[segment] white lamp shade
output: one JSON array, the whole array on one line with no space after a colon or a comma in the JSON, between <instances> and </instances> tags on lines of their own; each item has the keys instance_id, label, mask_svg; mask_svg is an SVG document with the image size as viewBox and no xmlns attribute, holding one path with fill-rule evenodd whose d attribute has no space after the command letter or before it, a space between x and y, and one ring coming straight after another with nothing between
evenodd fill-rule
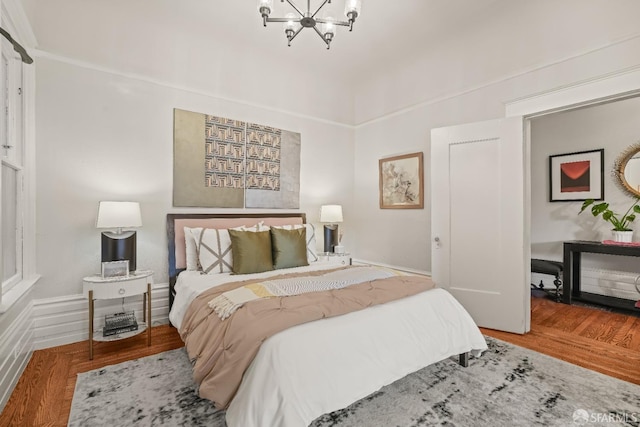
<instances>
[{"instance_id":1,"label":"white lamp shade","mask_svg":"<svg viewBox=\"0 0 640 427\"><path fill-rule=\"evenodd\" d=\"M98 215L96 224L96 228L124 228L141 227L142 225L140 207L139 202L124 202L102 201L99 204Z\"/></svg>"},{"instance_id":2,"label":"white lamp shade","mask_svg":"<svg viewBox=\"0 0 640 427\"><path fill-rule=\"evenodd\" d=\"M320 218L320 222L327 223L336 223L343 222L342 205L323 205L321 207Z\"/></svg>"}]
</instances>

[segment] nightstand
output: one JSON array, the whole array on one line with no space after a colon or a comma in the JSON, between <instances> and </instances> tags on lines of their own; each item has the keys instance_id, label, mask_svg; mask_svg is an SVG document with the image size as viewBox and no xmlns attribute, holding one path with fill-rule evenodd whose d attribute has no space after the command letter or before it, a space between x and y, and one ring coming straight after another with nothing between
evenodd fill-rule
<instances>
[{"instance_id":1,"label":"nightstand","mask_svg":"<svg viewBox=\"0 0 640 427\"><path fill-rule=\"evenodd\" d=\"M352 263L351 255L348 253L343 253L339 254L335 253L322 252L317 254L320 262L325 263L329 263L339 265L351 265Z\"/></svg>"},{"instance_id":2,"label":"nightstand","mask_svg":"<svg viewBox=\"0 0 640 427\"><path fill-rule=\"evenodd\" d=\"M146 331L147 335L147 345L151 346L151 277L154 272L147 270L139 270L129 274L128 276L103 278L99 275L88 276L83 279L83 292L89 301L89 359L93 360L93 341L113 341L128 338L137 335ZM136 295L143 295L143 322L138 323L138 329L134 331L120 333L108 336L103 336L102 329L94 331L94 301L97 300L123 298Z\"/></svg>"}]
</instances>

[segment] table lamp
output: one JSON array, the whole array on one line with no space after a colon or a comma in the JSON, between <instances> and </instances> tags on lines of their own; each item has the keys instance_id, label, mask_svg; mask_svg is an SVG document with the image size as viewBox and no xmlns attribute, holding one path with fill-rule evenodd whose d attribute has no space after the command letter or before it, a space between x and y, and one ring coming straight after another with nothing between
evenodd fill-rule
<instances>
[{"instance_id":1,"label":"table lamp","mask_svg":"<svg viewBox=\"0 0 640 427\"><path fill-rule=\"evenodd\" d=\"M334 247L339 244L338 223L343 222L342 205L321 205L320 222L325 223L324 228L324 252L334 252Z\"/></svg>"},{"instance_id":2,"label":"table lamp","mask_svg":"<svg viewBox=\"0 0 640 427\"><path fill-rule=\"evenodd\" d=\"M123 228L141 227L142 224L141 219L140 207L138 202L128 202L100 201L99 206L96 228L115 229L115 231L102 231L101 248L102 252L101 257L102 262L107 262L129 260L129 271L136 271L136 231L133 230L123 231Z\"/></svg>"}]
</instances>

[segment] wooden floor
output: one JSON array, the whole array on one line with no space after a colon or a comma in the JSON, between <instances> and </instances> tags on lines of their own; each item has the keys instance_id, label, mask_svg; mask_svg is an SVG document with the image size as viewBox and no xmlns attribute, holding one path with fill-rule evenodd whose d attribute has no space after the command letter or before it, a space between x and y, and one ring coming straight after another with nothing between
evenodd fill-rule
<instances>
[{"instance_id":1,"label":"wooden floor","mask_svg":"<svg viewBox=\"0 0 640 427\"><path fill-rule=\"evenodd\" d=\"M524 335L512 334L493 330L481 329L484 334L567 361L574 364L640 385L640 317L612 313L596 309L558 303L546 298L532 298L531 331Z\"/></svg>"},{"instance_id":2,"label":"wooden floor","mask_svg":"<svg viewBox=\"0 0 640 427\"><path fill-rule=\"evenodd\" d=\"M560 304L547 299L532 298L532 328L530 333L523 335L512 334L484 329L483 333L560 359L640 385L640 318L610 313L594 309ZM88 361L88 343L84 342L36 351L16 387L0 418L0 426L66 426L70 410L77 374L105 366L181 347L182 343L175 329L169 326L159 326L152 329L152 346L147 347L144 334L127 340L110 343L97 343L94 349L94 361Z\"/></svg>"}]
</instances>

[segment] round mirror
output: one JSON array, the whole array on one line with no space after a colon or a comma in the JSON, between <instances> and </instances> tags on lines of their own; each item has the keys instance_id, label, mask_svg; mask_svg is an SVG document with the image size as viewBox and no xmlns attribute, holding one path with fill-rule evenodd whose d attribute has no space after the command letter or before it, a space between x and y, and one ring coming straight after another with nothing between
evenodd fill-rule
<instances>
[{"instance_id":1,"label":"round mirror","mask_svg":"<svg viewBox=\"0 0 640 427\"><path fill-rule=\"evenodd\" d=\"M614 176L617 178L619 186L625 191L636 198L640 197L640 143L636 143L620 154L614 165Z\"/></svg>"}]
</instances>

